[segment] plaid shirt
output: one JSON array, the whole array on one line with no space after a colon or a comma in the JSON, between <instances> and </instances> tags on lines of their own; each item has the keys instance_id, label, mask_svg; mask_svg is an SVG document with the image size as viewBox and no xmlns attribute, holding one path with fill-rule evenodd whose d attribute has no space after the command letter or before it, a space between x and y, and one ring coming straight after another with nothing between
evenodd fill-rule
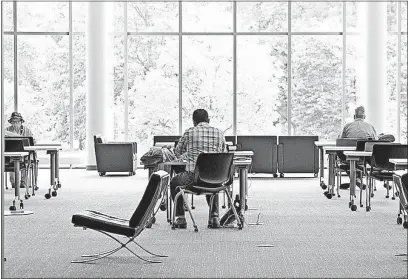
<instances>
[{"instance_id":1,"label":"plaid shirt","mask_svg":"<svg viewBox=\"0 0 408 279\"><path fill-rule=\"evenodd\" d=\"M181 159L187 162L186 171L194 172L196 162L199 154L202 153L211 153L222 152L226 151L225 138L223 132L219 129L209 126L209 124L205 122L200 122L197 126L187 129L184 134L180 139L175 150L175 154L177 158Z\"/></svg>"},{"instance_id":2,"label":"plaid shirt","mask_svg":"<svg viewBox=\"0 0 408 279\"><path fill-rule=\"evenodd\" d=\"M15 128L11 125L12 126L7 127L6 130L20 135L20 136L27 137L33 137L31 130L25 126L21 125L20 129L18 129L18 131L14 129ZM35 139L33 138L34 140L35 143Z\"/></svg>"}]
</instances>

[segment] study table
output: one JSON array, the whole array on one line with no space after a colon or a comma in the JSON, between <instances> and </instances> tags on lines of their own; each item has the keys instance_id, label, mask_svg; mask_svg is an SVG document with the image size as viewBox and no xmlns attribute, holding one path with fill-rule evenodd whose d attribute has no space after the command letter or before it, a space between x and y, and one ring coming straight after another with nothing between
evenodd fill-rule
<instances>
[{"instance_id":1,"label":"study table","mask_svg":"<svg viewBox=\"0 0 408 279\"><path fill-rule=\"evenodd\" d=\"M15 183L15 197L13 200L12 204L9 209L11 210L4 212L4 216L21 215L27 215L32 214L35 212L27 210L24 210L23 200L20 199L20 163L23 162L25 157L29 156L29 152L4 152L4 157L6 157L10 158L10 161L13 162L14 167ZM20 201L19 209L16 208L16 202Z\"/></svg>"},{"instance_id":2,"label":"study table","mask_svg":"<svg viewBox=\"0 0 408 279\"><path fill-rule=\"evenodd\" d=\"M62 148L61 145L55 144L53 145L42 145L26 146L25 145L24 150L29 151L46 151L50 156L50 186L47 194L45 194L45 198L49 199L51 196L57 196L57 189L62 187L59 178L59 151L63 149ZM51 194L51 189L55 190Z\"/></svg>"},{"instance_id":3,"label":"study table","mask_svg":"<svg viewBox=\"0 0 408 279\"><path fill-rule=\"evenodd\" d=\"M324 191L327 187L327 186L324 182L324 151L324 147L336 146L336 141L315 141L314 144L318 147L319 153L319 157L320 157L319 161L320 179L320 185Z\"/></svg>"}]
</instances>

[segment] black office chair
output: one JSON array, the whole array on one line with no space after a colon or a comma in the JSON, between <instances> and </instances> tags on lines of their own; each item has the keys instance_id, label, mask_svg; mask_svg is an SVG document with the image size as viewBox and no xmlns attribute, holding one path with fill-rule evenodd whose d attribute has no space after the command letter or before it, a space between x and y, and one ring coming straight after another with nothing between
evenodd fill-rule
<instances>
[{"instance_id":1,"label":"black office chair","mask_svg":"<svg viewBox=\"0 0 408 279\"><path fill-rule=\"evenodd\" d=\"M84 259L70 261L73 263L83 263L98 260L108 256L118 251L123 248L125 248L141 260L152 263L160 263L160 261L155 261L146 259L138 255L126 246L131 242L133 242L145 251L152 255L160 257L168 257L155 254L148 251L137 243L134 239L149 225L157 212L154 208L158 202L159 198L165 190L169 182L169 173L162 171L157 171L152 174L142 198L133 214L129 220L124 219L111 216L98 212L89 210L76 214L72 215L72 223L76 226L92 229L108 236L118 242L120 246L114 249L105 252L89 255L82 255ZM130 238L124 243L110 234L121 235Z\"/></svg>"},{"instance_id":2,"label":"black office chair","mask_svg":"<svg viewBox=\"0 0 408 279\"><path fill-rule=\"evenodd\" d=\"M195 232L197 232L198 228L196 224L190 208L187 202L186 193L197 195L211 195L209 213L209 220L211 217L212 207L214 196L220 192L224 192L226 194L231 205L234 205L228 189L231 183L232 175L233 159L234 153L201 153L197 159L194 174L194 180L191 184L178 187L180 190L175 197L174 202L174 206L172 222L172 229L175 229L175 217L177 201L180 196L182 196L183 200L187 207L189 213L192 220ZM242 230L242 223L234 206L232 206L233 211L238 224L238 228Z\"/></svg>"},{"instance_id":3,"label":"black office chair","mask_svg":"<svg viewBox=\"0 0 408 279\"><path fill-rule=\"evenodd\" d=\"M389 196L389 181L393 181L393 176L395 169L394 165L389 162L389 158L407 158L408 149L408 145L396 144L392 143L388 144L382 143L373 145L371 160L371 168L368 174L369 178L371 178L368 187L370 194L372 193L372 187L374 180L385 181L387 191L386 198L390 197ZM369 200L367 208L371 208L371 204L370 201L371 195L368 194ZM393 191L393 197L395 200L394 193L394 187L392 187Z\"/></svg>"}]
</instances>

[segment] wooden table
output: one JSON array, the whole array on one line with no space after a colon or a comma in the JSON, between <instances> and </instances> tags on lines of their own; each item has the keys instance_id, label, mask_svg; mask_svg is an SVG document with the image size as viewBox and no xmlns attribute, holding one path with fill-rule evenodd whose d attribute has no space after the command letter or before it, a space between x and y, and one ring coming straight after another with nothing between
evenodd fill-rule
<instances>
[{"instance_id":1,"label":"wooden table","mask_svg":"<svg viewBox=\"0 0 408 279\"><path fill-rule=\"evenodd\" d=\"M350 198L349 207L350 207L352 211L356 211L357 207L354 203L354 200L356 188L356 162L365 157L370 157L373 153L369 151L345 151L342 153L346 156L346 160L349 161L350 165ZM370 211L371 210L369 192L371 191L366 191L366 211ZM362 207L362 194L363 188L361 184L360 195L360 207Z\"/></svg>"},{"instance_id":2,"label":"wooden table","mask_svg":"<svg viewBox=\"0 0 408 279\"><path fill-rule=\"evenodd\" d=\"M59 145L36 145L34 146L26 146L23 148L27 151L46 151L50 156L50 186L47 194L45 194L45 198L48 199L52 196L57 196L57 189L62 187L59 178L59 152L63 148ZM51 194L51 189L55 190Z\"/></svg>"},{"instance_id":3,"label":"wooden table","mask_svg":"<svg viewBox=\"0 0 408 279\"><path fill-rule=\"evenodd\" d=\"M23 200L20 199L20 164L24 159L25 157L29 156L29 152L4 152L4 157L8 157L14 163L15 185L15 197L13 200L12 204L9 209L10 209L10 211L6 211L4 212L4 216L20 215L27 215L35 213L32 211L24 210ZM18 211L16 208L16 201L20 201L20 208Z\"/></svg>"},{"instance_id":4,"label":"wooden table","mask_svg":"<svg viewBox=\"0 0 408 279\"><path fill-rule=\"evenodd\" d=\"M329 163L328 170L328 189L325 193L326 197L330 199L334 196L335 176L335 161L337 154L337 152L342 151L352 151L356 149L356 147L354 146L324 146L323 148L326 154L328 154ZM341 197L339 191L340 185L337 185L337 197Z\"/></svg>"}]
</instances>

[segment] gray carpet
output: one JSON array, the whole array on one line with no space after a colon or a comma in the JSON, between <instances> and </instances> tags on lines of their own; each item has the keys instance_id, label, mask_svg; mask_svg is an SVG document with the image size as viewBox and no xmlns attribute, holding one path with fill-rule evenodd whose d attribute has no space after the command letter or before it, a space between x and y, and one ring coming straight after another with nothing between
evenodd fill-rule
<instances>
[{"instance_id":1,"label":"gray carpet","mask_svg":"<svg viewBox=\"0 0 408 279\"><path fill-rule=\"evenodd\" d=\"M47 201L44 197L48 184L49 170L40 169L40 189L35 196L25 202L25 209L35 211L31 216L4 216L4 256L8 259L3 264L2 276L6 278L51 277L112 278L179 278L183 277L238 278L291 278L298 277L330 278L407 277L407 263L402 261L407 258L394 256L407 251L407 230L396 224L398 200L385 199L385 189L378 183L370 213L359 207L355 213L348 208L348 190L341 190L342 197L329 200L324 197L317 178L277 178L251 180L249 190L249 209L246 214L247 223L256 222L258 214L263 225L246 227L241 231L231 228L213 230L207 228L207 207L204 196L194 198L196 208L193 212L199 227L199 233L194 233L189 216L187 230L171 230L166 221L166 213L159 210L156 222L151 229L146 229L138 238L138 243L153 252L169 255L161 264L149 264L143 262L125 250L91 264L70 264L71 260L83 254L107 250L116 247L116 243L108 237L94 231L74 227L71 223L71 215L86 208L128 219L137 205L147 183L147 172L139 169L135 177L117 176L99 177L97 173L83 170L61 170L62 187L56 196ZM4 190L3 210L7 210L13 197L13 190ZM131 248L140 255L151 258L133 243ZM258 245L271 245L274 247L258 247Z\"/></svg>"}]
</instances>

